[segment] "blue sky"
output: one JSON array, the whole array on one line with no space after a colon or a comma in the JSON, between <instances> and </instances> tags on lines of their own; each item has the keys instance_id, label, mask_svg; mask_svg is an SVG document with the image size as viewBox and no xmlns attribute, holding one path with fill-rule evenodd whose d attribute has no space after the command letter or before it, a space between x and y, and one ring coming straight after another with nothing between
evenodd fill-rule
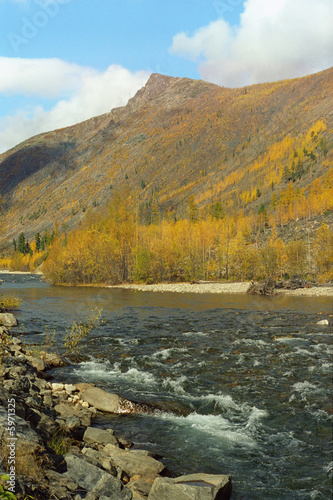
<instances>
[{"instance_id":1,"label":"blue sky","mask_svg":"<svg viewBox=\"0 0 333 500\"><path fill-rule=\"evenodd\" d=\"M154 72L181 77L200 78L213 83L233 87L300 76L325 69L332 65L333 43L332 28L333 2L328 0L169 0L165 2L150 0L0 0L0 153L36 133L73 124L126 103Z\"/></svg>"}]
</instances>

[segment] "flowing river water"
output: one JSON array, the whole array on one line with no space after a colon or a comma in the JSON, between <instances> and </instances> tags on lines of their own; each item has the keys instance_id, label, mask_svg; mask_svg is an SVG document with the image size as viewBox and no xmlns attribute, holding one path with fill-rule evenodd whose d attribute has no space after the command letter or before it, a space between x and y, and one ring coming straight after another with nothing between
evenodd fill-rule
<instances>
[{"instance_id":1,"label":"flowing river water","mask_svg":"<svg viewBox=\"0 0 333 500\"><path fill-rule=\"evenodd\" d=\"M233 500L262 500L331 499L332 461L332 327L317 325L318 320L327 318L332 325L332 297L258 297L243 295L160 293L140 292L121 289L56 287L50 286L37 276L2 274L2 292L18 296L23 300L21 308L16 314L25 343L43 343L47 328L56 332L56 348L61 351L65 329L74 321L82 320L91 308L102 307L104 321L85 342L83 362L53 371L55 380L74 383L80 381L92 382L106 390L137 401L156 403L163 409L151 415L107 416L99 417L95 425L113 428L133 441L136 446L152 450L163 456L163 461L175 475L199 471L208 473L233 475Z\"/></svg>"}]
</instances>

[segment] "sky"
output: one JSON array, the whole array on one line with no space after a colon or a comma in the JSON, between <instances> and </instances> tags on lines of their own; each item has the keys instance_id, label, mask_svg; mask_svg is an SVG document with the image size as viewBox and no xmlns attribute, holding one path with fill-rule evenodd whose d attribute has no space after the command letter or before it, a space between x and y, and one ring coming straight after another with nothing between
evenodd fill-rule
<instances>
[{"instance_id":1,"label":"sky","mask_svg":"<svg viewBox=\"0 0 333 500\"><path fill-rule=\"evenodd\" d=\"M82 0L0 0L0 154L35 134L74 124L124 105L147 81L150 75L155 72L172 76L200 79L226 87L241 87L246 85L302 76L333 67L333 0Z\"/></svg>"}]
</instances>

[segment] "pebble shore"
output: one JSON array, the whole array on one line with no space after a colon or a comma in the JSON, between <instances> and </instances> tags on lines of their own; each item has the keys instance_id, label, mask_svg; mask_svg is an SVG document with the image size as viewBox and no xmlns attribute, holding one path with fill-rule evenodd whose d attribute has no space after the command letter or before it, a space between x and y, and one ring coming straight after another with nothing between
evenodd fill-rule
<instances>
[{"instance_id":1,"label":"pebble shore","mask_svg":"<svg viewBox=\"0 0 333 500\"><path fill-rule=\"evenodd\" d=\"M111 286L107 288L120 288L140 291L157 292L193 293L237 294L242 294L246 293L250 285L250 282L220 283L215 283L205 282L203 283L181 283L159 284L126 284ZM277 294L281 294L297 296L333 296L333 286L319 286L321 287L301 288L294 290L287 290L285 289L277 290Z\"/></svg>"}]
</instances>

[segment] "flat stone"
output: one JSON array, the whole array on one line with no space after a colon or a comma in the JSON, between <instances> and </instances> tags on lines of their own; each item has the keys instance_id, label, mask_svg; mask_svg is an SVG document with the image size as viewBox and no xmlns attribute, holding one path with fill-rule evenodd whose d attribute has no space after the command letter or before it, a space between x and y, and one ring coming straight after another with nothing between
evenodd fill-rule
<instances>
[{"instance_id":1,"label":"flat stone","mask_svg":"<svg viewBox=\"0 0 333 500\"><path fill-rule=\"evenodd\" d=\"M111 413L118 413L119 401L119 395L109 393L99 388L93 387L88 387L82 395L82 399L87 402L98 410Z\"/></svg>"},{"instance_id":2,"label":"flat stone","mask_svg":"<svg viewBox=\"0 0 333 500\"><path fill-rule=\"evenodd\" d=\"M62 383L52 383L52 389L55 393L56 392L64 390L64 384Z\"/></svg>"},{"instance_id":3,"label":"flat stone","mask_svg":"<svg viewBox=\"0 0 333 500\"><path fill-rule=\"evenodd\" d=\"M322 320L321 320L317 322L317 325L329 325L329 321L326 319Z\"/></svg>"},{"instance_id":4,"label":"flat stone","mask_svg":"<svg viewBox=\"0 0 333 500\"><path fill-rule=\"evenodd\" d=\"M157 475L165 470L164 464L151 457L135 453L118 448L111 444L105 446L104 450L108 455L113 463L120 468L130 477L137 475L145 476L152 475Z\"/></svg>"},{"instance_id":5,"label":"flat stone","mask_svg":"<svg viewBox=\"0 0 333 500\"><path fill-rule=\"evenodd\" d=\"M11 313L1 313L0 316L0 324L5 327L13 327L18 326L18 323L16 317Z\"/></svg>"},{"instance_id":6,"label":"flat stone","mask_svg":"<svg viewBox=\"0 0 333 500\"><path fill-rule=\"evenodd\" d=\"M88 427L85 432L83 437L83 441L94 444L96 443L104 445L111 444L117 446L118 446L118 441L116 437L107 431L98 428L92 427Z\"/></svg>"},{"instance_id":7,"label":"flat stone","mask_svg":"<svg viewBox=\"0 0 333 500\"><path fill-rule=\"evenodd\" d=\"M163 477L156 478L148 496L148 500L168 500L172 499L183 500L229 500L231 495L232 488L231 483L231 477L227 475L218 475L202 474L198 473L179 477L174 479Z\"/></svg>"}]
</instances>

